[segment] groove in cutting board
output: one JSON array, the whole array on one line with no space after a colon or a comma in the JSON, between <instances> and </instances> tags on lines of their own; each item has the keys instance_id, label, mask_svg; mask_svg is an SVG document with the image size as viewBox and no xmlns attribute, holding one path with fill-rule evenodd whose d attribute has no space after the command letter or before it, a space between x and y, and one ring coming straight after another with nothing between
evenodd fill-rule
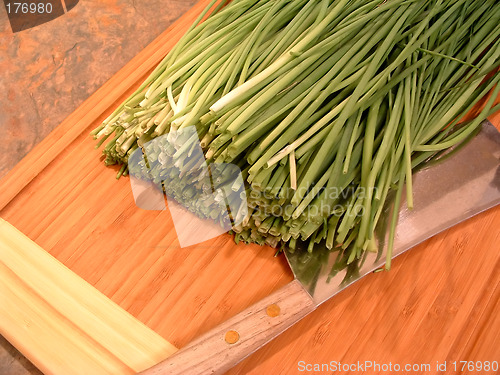
<instances>
[{"instance_id":1,"label":"groove in cutting board","mask_svg":"<svg viewBox=\"0 0 500 375\"><path fill-rule=\"evenodd\" d=\"M149 367L176 351L175 347L113 302L66 267L7 222L0 218L0 312L0 333L16 345L19 350L38 367L47 374L117 375L133 374Z\"/></svg>"}]
</instances>

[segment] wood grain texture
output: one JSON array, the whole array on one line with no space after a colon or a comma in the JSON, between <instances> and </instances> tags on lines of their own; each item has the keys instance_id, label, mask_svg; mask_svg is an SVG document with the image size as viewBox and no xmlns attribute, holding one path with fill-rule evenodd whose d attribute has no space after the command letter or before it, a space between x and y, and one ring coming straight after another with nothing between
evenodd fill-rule
<instances>
[{"instance_id":1,"label":"wood grain texture","mask_svg":"<svg viewBox=\"0 0 500 375\"><path fill-rule=\"evenodd\" d=\"M167 353L172 354L176 349L164 339L125 311L63 265L4 220L0 219L0 280L2 287L0 291L0 333L11 341L34 363L47 374L118 375L134 374L155 364Z\"/></svg>"},{"instance_id":2,"label":"wood grain texture","mask_svg":"<svg viewBox=\"0 0 500 375\"><path fill-rule=\"evenodd\" d=\"M285 286L251 306L195 340L164 361L141 373L140 375L157 375L222 374L298 321L316 308L315 304L310 296L296 279Z\"/></svg>"},{"instance_id":3,"label":"wood grain texture","mask_svg":"<svg viewBox=\"0 0 500 375\"><path fill-rule=\"evenodd\" d=\"M128 179L115 180L116 169L103 167L89 133L144 77L179 36L206 1L202 1L195 9L159 38L86 102L0 182L0 215L111 299L176 346L181 347L288 283L293 279L284 257L273 258L274 250L267 247L235 245L228 234L189 248L180 248L168 211L142 211L135 206ZM391 271L369 275L321 306L307 317L231 370L227 374L301 374L297 362L316 363L370 361L400 363L434 363L441 360L500 360L498 305L500 273L500 207L496 207L434 237L396 259ZM498 113L490 120L499 128L500 117Z\"/></svg>"}]
</instances>

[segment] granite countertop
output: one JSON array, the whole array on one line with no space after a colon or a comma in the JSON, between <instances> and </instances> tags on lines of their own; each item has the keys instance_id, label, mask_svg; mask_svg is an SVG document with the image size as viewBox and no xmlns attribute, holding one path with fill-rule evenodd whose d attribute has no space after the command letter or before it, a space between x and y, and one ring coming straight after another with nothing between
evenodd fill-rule
<instances>
[{"instance_id":1,"label":"granite countertop","mask_svg":"<svg viewBox=\"0 0 500 375\"><path fill-rule=\"evenodd\" d=\"M88 97L181 15L195 4L196 0L112 0L90 1L82 0L68 13L50 22L13 34L4 7L0 5L0 126L2 136L0 147L0 177L4 176L14 165Z\"/></svg>"},{"instance_id":2,"label":"granite countertop","mask_svg":"<svg viewBox=\"0 0 500 375\"><path fill-rule=\"evenodd\" d=\"M195 4L197 0L109 0L91 1L81 0L72 10L60 17L47 23L13 34L4 6L0 5L0 129L2 136L0 144L0 178L6 174L38 143L115 73L180 16ZM32 365L0 336L0 375L41 374L38 370Z\"/></svg>"}]
</instances>

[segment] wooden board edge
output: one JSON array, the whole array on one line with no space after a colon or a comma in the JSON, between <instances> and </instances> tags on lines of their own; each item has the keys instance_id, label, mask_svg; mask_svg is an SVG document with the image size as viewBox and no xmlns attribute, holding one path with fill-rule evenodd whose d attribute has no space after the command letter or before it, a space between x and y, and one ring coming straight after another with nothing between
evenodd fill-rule
<instances>
[{"instance_id":1,"label":"wooden board edge","mask_svg":"<svg viewBox=\"0 0 500 375\"><path fill-rule=\"evenodd\" d=\"M0 333L46 374L133 374L152 366L177 350L174 346L112 301L61 263L7 222L0 218L0 311Z\"/></svg>"}]
</instances>

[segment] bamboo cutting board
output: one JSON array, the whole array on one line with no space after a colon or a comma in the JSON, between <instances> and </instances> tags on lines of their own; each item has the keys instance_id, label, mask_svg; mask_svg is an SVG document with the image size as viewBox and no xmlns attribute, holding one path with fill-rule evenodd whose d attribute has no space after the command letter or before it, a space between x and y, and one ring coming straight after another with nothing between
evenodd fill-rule
<instances>
[{"instance_id":1,"label":"bamboo cutting board","mask_svg":"<svg viewBox=\"0 0 500 375\"><path fill-rule=\"evenodd\" d=\"M138 86L188 27L208 1L203 0L129 63L59 126L0 182L0 217L7 221L114 302L178 348L291 281L293 277L283 257L273 258L274 249L252 245L236 245L228 234L188 248L180 248L168 211L144 211L135 206L128 178L115 179L117 169L104 167L88 133ZM500 208L496 207L436 236L395 260L392 271L370 275L320 307L305 319L231 370L230 374L299 374L304 364L339 362L349 364L370 361L380 364L431 364L431 373L436 373L436 362L448 361L448 370L453 369L452 361L499 361L500 299ZM491 120L500 129L500 113Z\"/></svg>"}]
</instances>

